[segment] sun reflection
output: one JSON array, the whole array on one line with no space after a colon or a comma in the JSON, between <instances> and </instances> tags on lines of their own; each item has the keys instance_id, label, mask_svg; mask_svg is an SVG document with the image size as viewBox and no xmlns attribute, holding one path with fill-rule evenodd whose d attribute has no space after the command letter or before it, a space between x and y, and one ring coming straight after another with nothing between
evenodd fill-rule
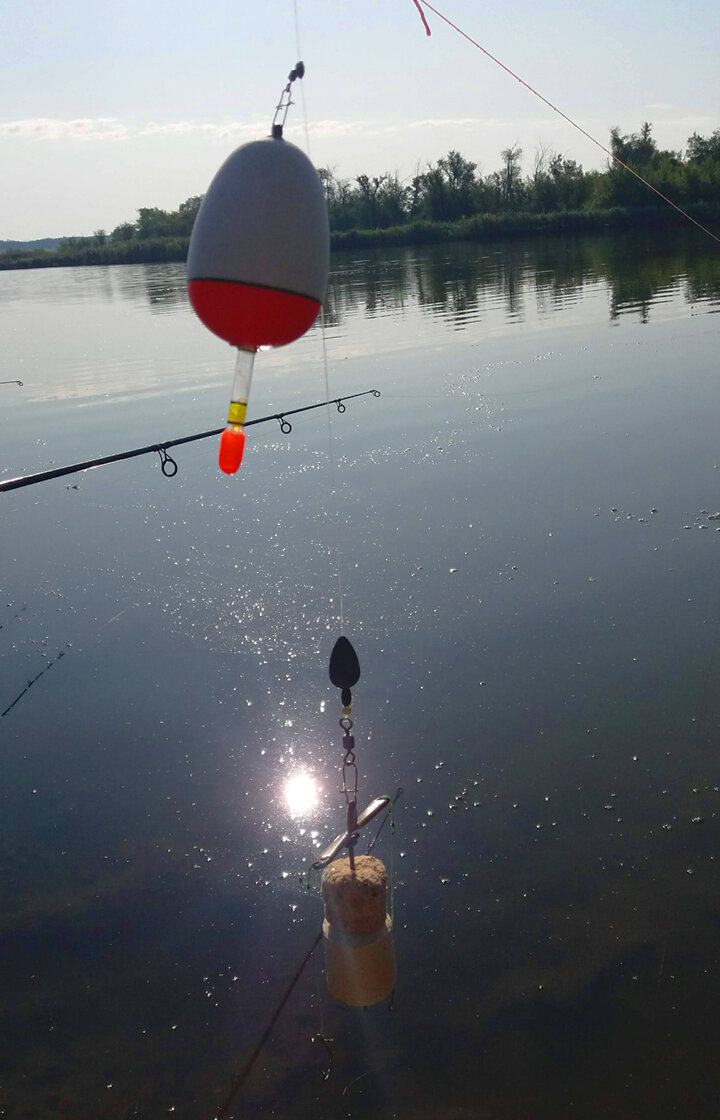
<instances>
[{"instance_id":1,"label":"sun reflection","mask_svg":"<svg viewBox=\"0 0 720 1120\"><path fill-rule=\"evenodd\" d=\"M285 800L292 816L301 816L306 814L315 807L318 801L319 788L312 776L306 773L297 773L287 780L284 789Z\"/></svg>"}]
</instances>

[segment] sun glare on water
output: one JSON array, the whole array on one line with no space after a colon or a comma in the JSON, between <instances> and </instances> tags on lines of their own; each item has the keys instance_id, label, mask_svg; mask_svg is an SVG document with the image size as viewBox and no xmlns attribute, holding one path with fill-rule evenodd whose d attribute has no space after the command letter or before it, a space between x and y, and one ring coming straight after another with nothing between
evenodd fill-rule
<instances>
[{"instance_id":1,"label":"sun glare on water","mask_svg":"<svg viewBox=\"0 0 720 1120\"><path fill-rule=\"evenodd\" d=\"M315 807L318 801L319 790L315 781L310 775L301 773L293 776L285 783L284 794L286 803L293 816L302 816Z\"/></svg>"}]
</instances>

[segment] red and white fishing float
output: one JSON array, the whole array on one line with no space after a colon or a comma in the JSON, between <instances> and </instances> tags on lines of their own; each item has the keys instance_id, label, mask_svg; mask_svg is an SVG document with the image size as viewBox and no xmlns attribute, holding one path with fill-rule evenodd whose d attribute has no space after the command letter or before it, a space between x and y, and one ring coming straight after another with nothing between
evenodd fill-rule
<instances>
[{"instance_id":1,"label":"red and white fishing float","mask_svg":"<svg viewBox=\"0 0 720 1120\"><path fill-rule=\"evenodd\" d=\"M326 291L329 268L329 227L325 196L318 173L302 150L282 139L283 124L290 104L290 84L305 73L303 63L297 63L283 92L269 138L245 144L230 155L214 177L200 207L191 236L187 262L188 292L194 311L209 330L239 349L226 427L220 442L219 466L226 474L236 473L242 459L245 441L244 426L255 355L258 350L283 346L302 336L316 320Z\"/></svg>"}]
</instances>

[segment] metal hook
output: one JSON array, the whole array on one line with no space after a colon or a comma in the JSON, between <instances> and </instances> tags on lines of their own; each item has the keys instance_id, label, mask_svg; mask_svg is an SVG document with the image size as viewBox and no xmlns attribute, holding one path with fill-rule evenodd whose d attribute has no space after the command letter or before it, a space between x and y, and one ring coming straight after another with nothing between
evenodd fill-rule
<instances>
[{"instance_id":1,"label":"metal hook","mask_svg":"<svg viewBox=\"0 0 720 1120\"><path fill-rule=\"evenodd\" d=\"M169 455L164 447L158 447L157 449L161 462L161 470L164 476L170 478L175 476L178 470L178 466L174 459Z\"/></svg>"},{"instance_id":2,"label":"metal hook","mask_svg":"<svg viewBox=\"0 0 720 1120\"><path fill-rule=\"evenodd\" d=\"M282 433L286 435L292 433L292 425L283 415L279 415L277 418L280 425L280 429Z\"/></svg>"},{"instance_id":3,"label":"metal hook","mask_svg":"<svg viewBox=\"0 0 720 1120\"><path fill-rule=\"evenodd\" d=\"M328 1081L333 1071L334 1055L332 1048L333 1039L329 1039L319 1033L311 1038L312 1043L321 1043L328 1055L329 1061L328 1069L322 1073L323 1081Z\"/></svg>"}]
</instances>

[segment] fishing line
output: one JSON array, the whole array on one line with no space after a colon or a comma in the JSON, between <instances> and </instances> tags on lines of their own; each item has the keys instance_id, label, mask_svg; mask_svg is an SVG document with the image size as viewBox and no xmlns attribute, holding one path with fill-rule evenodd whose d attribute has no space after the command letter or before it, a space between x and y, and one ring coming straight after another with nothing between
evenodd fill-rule
<instances>
[{"instance_id":1,"label":"fishing line","mask_svg":"<svg viewBox=\"0 0 720 1120\"><path fill-rule=\"evenodd\" d=\"M72 646L68 643L64 649L59 651L55 658L48 662L40 672L33 678L28 681L25 687L15 698L5 710L0 713L0 718L6 717L20 700L39 679L60 660L64 657L67 650Z\"/></svg>"},{"instance_id":2,"label":"fishing line","mask_svg":"<svg viewBox=\"0 0 720 1120\"><path fill-rule=\"evenodd\" d=\"M322 928L318 933L294 975L281 999L276 1007L270 1020L254 1049L241 1070L233 1080L230 1090L220 1106L215 1116L215 1120L222 1120L223 1117L227 1117L233 1102L245 1083L256 1061L267 1042L274 1027L313 954L323 937Z\"/></svg>"},{"instance_id":3,"label":"fishing line","mask_svg":"<svg viewBox=\"0 0 720 1120\"><path fill-rule=\"evenodd\" d=\"M340 521L337 498L337 474L334 454L331 412L328 405L327 414L328 448L328 460L330 479L331 516L332 528L332 542L330 552L334 554L335 562L334 566L338 587L340 633L344 633L344 595L339 547ZM325 399L329 402L329 378L326 339L325 308L321 305L320 314L320 328L325 391ZM310 158L310 145L308 116L304 94L304 82L300 86L301 104L307 154ZM299 26L298 0L293 0L294 17L297 57L302 59Z\"/></svg>"},{"instance_id":4,"label":"fishing line","mask_svg":"<svg viewBox=\"0 0 720 1120\"><path fill-rule=\"evenodd\" d=\"M329 406L327 410L328 459L330 478L330 485L332 532L331 554L335 557L335 571L338 587L340 633L344 633L344 595L339 547L340 522L337 499L337 474L334 453L331 414ZM320 328L325 391L325 399L329 402L329 378L326 339L325 308L321 305L320 316ZM304 83L300 83L301 104L307 156L311 156L310 145L308 114L304 94ZM300 42L298 0L293 0L294 19L297 57L302 59L302 54Z\"/></svg>"},{"instance_id":5,"label":"fishing line","mask_svg":"<svg viewBox=\"0 0 720 1120\"><path fill-rule=\"evenodd\" d=\"M308 121L308 117L304 92L304 82L300 82L300 97L305 136L306 149L306 153L310 159L310 143ZM297 0L293 0L296 49L296 58L303 59L300 42L298 4Z\"/></svg>"},{"instance_id":6,"label":"fishing line","mask_svg":"<svg viewBox=\"0 0 720 1120\"><path fill-rule=\"evenodd\" d=\"M22 608L14 615L9 618L5 623L0 623L0 632L11 622L20 620L21 616L27 609L27 604L24 604Z\"/></svg>"},{"instance_id":7,"label":"fishing line","mask_svg":"<svg viewBox=\"0 0 720 1120\"><path fill-rule=\"evenodd\" d=\"M329 406L326 413L327 423L328 447L328 463L330 478L331 519L332 525L331 533L332 539L331 551L335 558L335 571L338 587L340 633L344 634L345 627L344 620L344 598L341 561L339 543L341 525L337 492L337 470L334 452L334 448L331 412ZM325 392L327 401L329 390L329 376L326 341L325 315L323 306L320 313Z\"/></svg>"},{"instance_id":8,"label":"fishing line","mask_svg":"<svg viewBox=\"0 0 720 1120\"><path fill-rule=\"evenodd\" d=\"M6 717L39 679L64 657L68 651L83 654L88 649L70 642L66 642L64 647L32 678L28 680L26 685L14 699L0 714L0 718ZM140 603L130 602L124 607L95 629L92 635L99 642L101 632L121 618L127 611L139 607ZM28 608L26 604L10 621L19 620L23 612ZM145 604L149 607L160 595L156 595L153 599ZM0 624L0 631L4 626Z\"/></svg>"},{"instance_id":9,"label":"fishing line","mask_svg":"<svg viewBox=\"0 0 720 1120\"><path fill-rule=\"evenodd\" d=\"M311 1043L321 1045L327 1055L327 1067L321 1071L322 1082L327 1082L332 1075L334 1068L334 1038L328 1037L326 1032L324 1006L327 987L325 979L325 967L324 954L315 957L316 962L314 979L315 997L319 1019L319 1029L311 1038ZM309 888L309 875L308 871L308 890Z\"/></svg>"},{"instance_id":10,"label":"fishing line","mask_svg":"<svg viewBox=\"0 0 720 1120\"><path fill-rule=\"evenodd\" d=\"M298 8L297 0L293 0L295 33L297 57L302 58L300 42Z\"/></svg>"},{"instance_id":11,"label":"fishing line","mask_svg":"<svg viewBox=\"0 0 720 1120\"><path fill-rule=\"evenodd\" d=\"M641 175L604 145L522 78L426 0L413 0L419 11L421 4L436 15L461 36L522 85L535 96L594 144L620 166L631 174L665 202L716 242L720 244L720 238L699 222L650 183ZM423 15L423 19L428 35L431 32Z\"/></svg>"}]
</instances>

